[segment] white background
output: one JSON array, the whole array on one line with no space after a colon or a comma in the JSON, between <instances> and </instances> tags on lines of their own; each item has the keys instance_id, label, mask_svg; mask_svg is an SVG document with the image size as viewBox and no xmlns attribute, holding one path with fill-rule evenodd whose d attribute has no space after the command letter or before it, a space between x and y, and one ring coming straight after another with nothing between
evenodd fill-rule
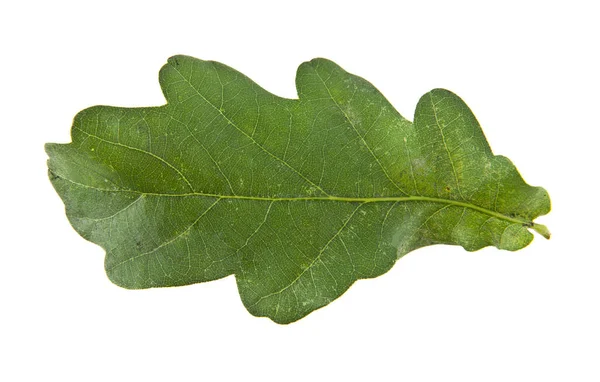
<instances>
[{"instance_id":1,"label":"white background","mask_svg":"<svg viewBox=\"0 0 600 382\"><path fill-rule=\"evenodd\" d=\"M289 2L114 2L6 1L0 7L1 130L0 381L155 381L238 380L253 381L337 380L468 381L600 381L600 283L598 151L600 99L599 14L590 1L546 1L460 2L334 2L305 0L294 5ZM129 291L110 284L103 271L103 249L80 238L68 224L62 204L46 177L44 142L68 142L72 116L91 105L144 106L164 104L157 78L158 71L170 55L181 54L220 61L240 70L276 95L295 97L294 74L299 63L320 56L330 58L349 71L369 79L410 120L419 97L434 87L445 87L459 94L475 112L495 152L510 157L530 184L546 186L552 198L553 212L537 221L548 225L554 236L548 241L537 235L531 246L514 253L488 248L471 254L457 247L425 247L406 256L384 277L358 282L338 300L294 324L283 326L248 314L239 300L233 276L205 284L178 288Z\"/></svg>"}]
</instances>

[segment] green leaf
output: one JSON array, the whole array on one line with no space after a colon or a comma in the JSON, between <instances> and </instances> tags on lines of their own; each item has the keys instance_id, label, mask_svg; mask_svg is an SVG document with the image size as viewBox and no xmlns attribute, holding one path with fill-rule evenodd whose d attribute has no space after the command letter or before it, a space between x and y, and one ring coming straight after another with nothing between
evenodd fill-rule
<instances>
[{"instance_id":1,"label":"green leaf","mask_svg":"<svg viewBox=\"0 0 600 382\"><path fill-rule=\"evenodd\" d=\"M71 144L46 144L50 180L65 203L68 219L80 235L106 249L105 269L112 283L132 289L183 285L208 281L235 274L242 302L253 315L269 317L279 323L293 322L337 298L359 279L376 277L388 271L398 259L414 249L433 244L460 245L470 252L489 245L508 250L524 248L532 239L530 228L549 238L548 229L532 221L551 210L546 190L527 185L507 157L494 156L474 115L458 96L439 88L424 95L418 103L413 124L399 115L374 86L325 59L315 59L299 66L296 79L299 99L284 99L271 94L240 73L220 63L176 55L160 70L160 83L168 104L159 107L129 108L98 106L83 110L74 119Z\"/></svg>"}]
</instances>

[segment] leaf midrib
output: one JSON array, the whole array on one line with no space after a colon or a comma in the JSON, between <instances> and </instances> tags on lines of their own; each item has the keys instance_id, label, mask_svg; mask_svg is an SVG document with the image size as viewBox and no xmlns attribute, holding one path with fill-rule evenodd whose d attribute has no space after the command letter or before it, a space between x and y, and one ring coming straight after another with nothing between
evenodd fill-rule
<instances>
[{"instance_id":1,"label":"leaf midrib","mask_svg":"<svg viewBox=\"0 0 600 382\"><path fill-rule=\"evenodd\" d=\"M324 196L273 197L269 197L240 195L224 195L198 192L184 193L161 193L145 192L128 189L105 189L92 186L73 181L51 172L52 175L74 184L84 187L106 192L126 192L149 196L168 197L202 197L222 199L277 202L310 201L327 201L357 203L379 203L402 202L426 202L450 205L468 208L499 219L528 226L533 225L532 221L520 218L508 216L498 212L469 203L456 200L424 196L411 196L369 197Z\"/></svg>"}]
</instances>

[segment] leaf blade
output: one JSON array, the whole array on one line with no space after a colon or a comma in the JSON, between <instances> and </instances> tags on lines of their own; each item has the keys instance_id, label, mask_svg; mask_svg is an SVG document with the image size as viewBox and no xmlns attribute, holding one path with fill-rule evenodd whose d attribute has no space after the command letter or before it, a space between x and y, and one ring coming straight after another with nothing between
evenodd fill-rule
<instances>
[{"instance_id":1,"label":"leaf blade","mask_svg":"<svg viewBox=\"0 0 600 382\"><path fill-rule=\"evenodd\" d=\"M75 117L70 145L47 144L50 180L65 203L70 223L83 237L106 248L106 273L115 284L132 289L204 282L235 274L242 302L253 315L266 316L279 323L290 323L325 305L344 293L356 280L378 276L391 268L397 259L415 249L432 244L454 244L473 251L489 245L508 250L521 249L533 239L528 227L548 236L533 219L550 211L550 200L545 190L527 185L511 162L502 156L494 156L475 117L461 99L447 90L436 89L423 96L417 106L414 125L399 115L373 85L323 58L301 64L296 77L299 99L291 100L274 96L237 71L218 63L176 55L160 70L159 79L168 104L149 108L119 108L100 106L84 110Z\"/></svg>"}]
</instances>

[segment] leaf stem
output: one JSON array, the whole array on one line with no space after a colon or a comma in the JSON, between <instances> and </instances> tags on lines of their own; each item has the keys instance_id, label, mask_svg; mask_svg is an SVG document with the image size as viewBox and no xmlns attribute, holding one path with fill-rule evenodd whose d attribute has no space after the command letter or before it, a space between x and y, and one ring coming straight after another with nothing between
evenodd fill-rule
<instances>
[{"instance_id":1,"label":"leaf stem","mask_svg":"<svg viewBox=\"0 0 600 382\"><path fill-rule=\"evenodd\" d=\"M551 235L550 231L549 230L546 226L541 224L533 223L532 227L531 228L538 233L547 239L550 239Z\"/></svg>"}]
</instances>

